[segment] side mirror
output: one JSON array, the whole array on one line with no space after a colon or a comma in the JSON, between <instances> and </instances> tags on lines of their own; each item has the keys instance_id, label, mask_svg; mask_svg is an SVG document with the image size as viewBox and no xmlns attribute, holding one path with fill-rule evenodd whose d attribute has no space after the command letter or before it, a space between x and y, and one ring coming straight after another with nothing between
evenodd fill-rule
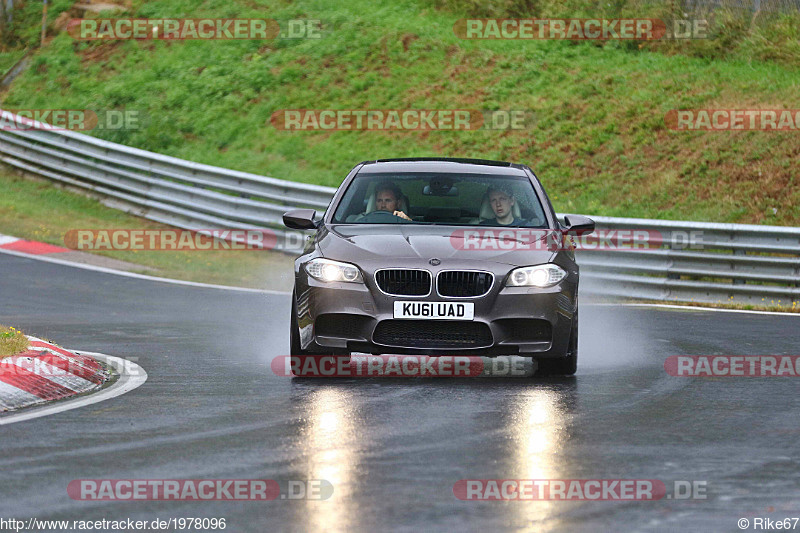
<instances>
[{"instance_id":1,"label":"side mirror","mask_svg":"<svg viewBox=\"0 0 800 533\"><path fill-rule=\"evenodd\" d=\"M316 215L316 211L313 209L297 209L288 212L283 215L283 223L287 228L301 230L311 230L317 228L317 224L314 219Z\"/></svg>"},{"instance_id":2,"label":"side mirror","mask_svg":"<svg viewBox=\"0 0 800 533\"><path fill-rule=\"evenodd\" d=\"M572 233L580 235L587 235L593 233L595 230L595 222L590 218L580 215L568 215L564 217L564 219L567 226L566 231L568 233Z\"/></svg>"}]
</instances>

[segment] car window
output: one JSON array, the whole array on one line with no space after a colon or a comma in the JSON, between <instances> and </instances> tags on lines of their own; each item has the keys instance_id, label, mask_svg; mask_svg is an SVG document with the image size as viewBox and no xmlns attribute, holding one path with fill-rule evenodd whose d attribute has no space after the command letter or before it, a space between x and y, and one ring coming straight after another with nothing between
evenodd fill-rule
<instances>
[{"instance_id":1,"label":"car window","mask_svg":"<svg viewBox=\"0 0 800 533\"><path fill-rule=\"evenodd\" d=\"M371 224L412 223L423 224L533 227L546 227L547 223L542 206L529 179L521 176L439 173L361 173L351 182L336 208L332 221L338 223ZM493 202L504 207L492 207Z\"/></svg>"}]
</instances>

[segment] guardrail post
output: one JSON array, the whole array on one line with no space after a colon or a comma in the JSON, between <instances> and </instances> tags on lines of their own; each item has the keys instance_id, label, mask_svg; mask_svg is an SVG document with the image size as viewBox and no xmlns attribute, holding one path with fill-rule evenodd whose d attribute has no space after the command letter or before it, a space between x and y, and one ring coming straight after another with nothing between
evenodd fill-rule
<instances>
[{"instance_id":1,"label":"guardrail post","mask_svg":"<svg viewBox=\"0 0 800 533\"><path fill-rule=\"evenodd\" d=\"M746 280L744 279L733 279L733 284L736 285L744 285L746 284ZM745 250L740 250L736 249L738 250L734 250L734 255L737 255L742 256L747 255ZM735 270L735 266L733 263L731 266L731 270Z\"/></svg>"}]
</instances>

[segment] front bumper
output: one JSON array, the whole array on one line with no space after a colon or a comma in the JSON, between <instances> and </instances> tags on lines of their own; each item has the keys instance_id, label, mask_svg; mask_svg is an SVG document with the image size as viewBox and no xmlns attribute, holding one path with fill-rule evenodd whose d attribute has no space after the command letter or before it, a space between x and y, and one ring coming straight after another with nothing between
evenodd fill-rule
<instances>
[{"instance_id":1,"label":"front bumper","mask_svg":"<svg viewBox=\"0 0 800 533\"><path fill-rule=\"evenodd\" d=\"M298 320L302 349L312 351L345 351L379 354L462 355L519 355L545 358L565 356L568 348L576 299L577 272L572 272L558 285L546 289L504 286L505 277L510 267L496 264L497 269L482 267L495 273L495 282L490 292L481 297L456 299L439 296L435 290L427 297L390 296L380 291L373 277L365 274L365 284L341 283L323 283L309 277L302 268L298 268L296 282ZM445 302L458 301L474 303L474 321L425 320L398 320L393 317L394 301L408 301ZM429 268L435 277L436 271Z\"/></svg>"}]
</instances>

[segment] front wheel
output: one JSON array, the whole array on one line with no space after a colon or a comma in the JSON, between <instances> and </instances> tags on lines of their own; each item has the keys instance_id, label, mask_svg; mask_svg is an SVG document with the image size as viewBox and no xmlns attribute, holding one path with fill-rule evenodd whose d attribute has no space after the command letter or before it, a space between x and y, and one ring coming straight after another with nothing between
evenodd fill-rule
<instances>
[{"instance_id":1,"label":"front wheel","mask_svg":"<svg viewBox=\"0 0 800 533\"><path fill-rule=\"evenodd\" d=\"M576 309L573 321L567 355L562 358L540 361L540 367L548 374L571 376L575 374L577 370L578 356L578 311Z\"/></svg>"},{"instance_id":2,"label":"front wheel","mask_svg":"<svg viewBox=\"0 0 800 533\"><path fill-rule=\"evenodd\" d=\"M292 298L292 308L290 320L290 354L293 374L298 377L317 377L324 375L320 369L323 368L322 364L322 358L334 356L339 357L344 357L349 361L350 353L341 354L337 353L313 353L307 350L302 350L301 345L296 300L296 296L293 291ZM337 363L334 367L339 368Z\"/></svg>"},{"instance_id":3,"label":"front wheel","mask_svg":"<svg viewBox=\"0 0 800 533\"><path fill-rule=\"evenodd\" d=\"M297 315L296 295L293 290L292 297L292 307L290 321L290 356L304 356L309 353L301 348L300 336Z\"/></svg>"}]
</instances>

